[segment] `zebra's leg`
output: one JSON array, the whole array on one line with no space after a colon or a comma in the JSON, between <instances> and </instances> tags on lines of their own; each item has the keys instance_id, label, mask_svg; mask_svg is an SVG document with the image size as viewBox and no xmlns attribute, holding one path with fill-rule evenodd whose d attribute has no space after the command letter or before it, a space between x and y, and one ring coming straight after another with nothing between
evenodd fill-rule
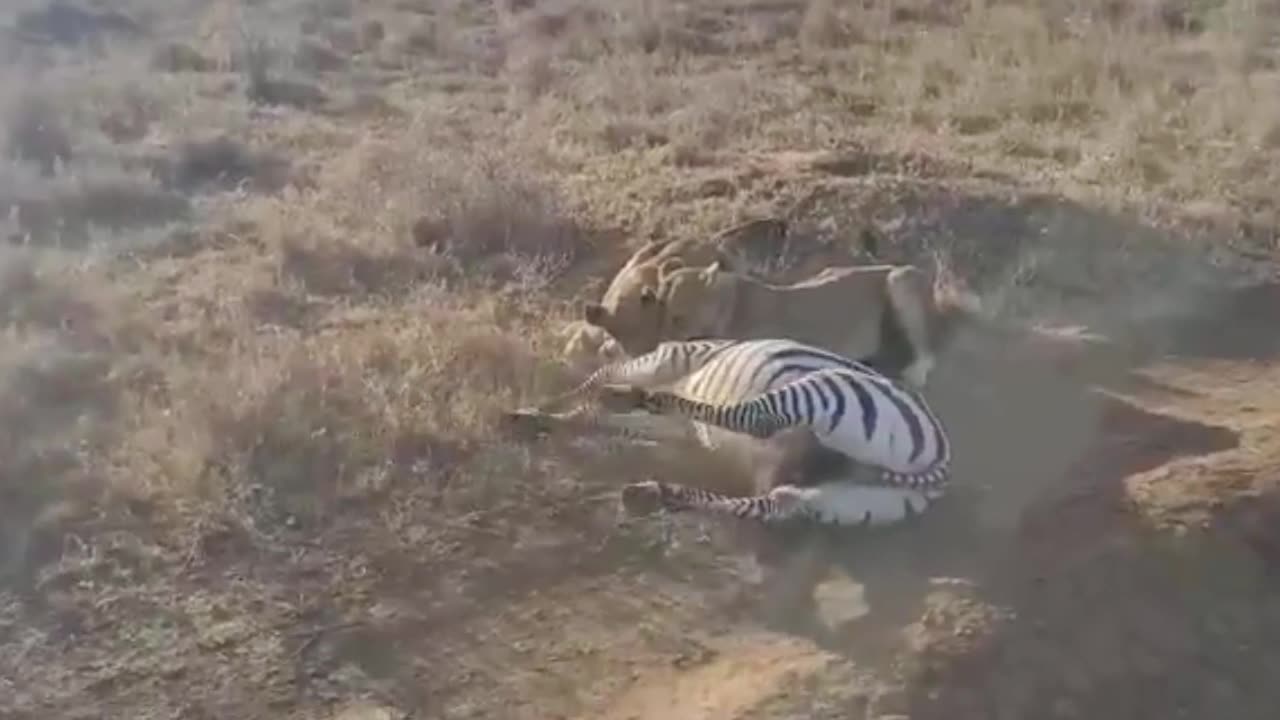
<instances>
[{"instance_id":1,"label":"zebra's leg","mask_svg":"<svg viewBox=\"0 0 1280 720\"><path fill-rule=\"evenodd\" d=\"M583 435L601 433L619 435L628 440L656 442L679 442L689 440L693 431L689 423L677 418L642 414L598 412L588 408L580 408L575 410L561 413L540 412L536 410L524 410L509 412L506 417L507 426L526 436L541 437L557 432L567 432Z\"/></svg>"},{"instance_id":2,"label":"zebra's leg","mask_svg":"<svg viewBox=\"0 0 1280 720\"><path fill-rule=\"evenodd\" d=\"M681 344L664 343L648 353L607 364L599 368L577 386L543 401L536 410L543 412L581 398L603 385L610 384L622 384L642 386L654 386L672 383L701 366L708 356L707 348L691 348Z\"/></svg>"},{"instance_id":3,"label":"zebra's leg","mask_svg":"<svg viewBox=\"0 0 1280 720\"><path fill-rule=\"evenodd\" d=\"M637 385L621 384L608 384L600 388L601 405L610 412L621 413L642 410L654 415L679 415L695 421L734 432L743 432L758 438L768 438L785 428L774 422L765 423L755 422L749 427L737 427L731 420L741 417L741 413L736 412L741 406L748 405L764 396L760 396L726 406L719 406L685 398L671 392L650 390Z\"/></svg>"},{"instance_id":4,"label":"zebra's leg","mask_svg":"<svg viewBox=\"0 0 1280 720\"><path fill-rule=\"evenodd\" d=\"M811 382L831 371L818 370L778 388L736 402L720 405L687 398L676 393L633 385L614 384L604 385L600 389L602 403L613 412L642 410L655 415L676 415L731 431L766 440L787 429L806 427L812 429L827 422L811 414L807 419L798 413L785 411L787 396L795 391L795 385Z\"/></svg>"},{"instance_id":5,"label":"zebra's leg","mask_svg":"<svg viewBox=\"0 0 1280 720\"><path fill-rule=\"evenodd\" d=\"M506 411L503 415L501 426L505 428L503 432L513 432L518 435L529 437L541 437L547 435L555 429L564 427L572 424L571 420L559 414L544 412L530 408L524 408L511 411Z\"/></svg>"},{"instance_id":6,"label":"zebra's leg","mask_svg":"<svg viewBox=\"0 0 1280 720\"><path fill-rule=\"evenodd\" d=\"M847 481L829 481L810 487L780 486L762 495L737 497L677 484L649 481L625 486L621 498L624 509L631 515L642 515L664 510L671 512L687 511L724 515L770 523L797 521L844 527L879 527L898 524L913 518L927 509L933 498L923 492L903 487L861 485Z\"/></svg>"},{"instance_id":7,"label":"zebra's leg","mask_svg":"<svg viewBox=\"0 0 1280 720\"><path fill-rule=\"evenodd\" d=\"M524 408L512 411L506 411L503 416L504 426L509 430L523 436L532 437L543 437L554 432L563 432L586 433L595 430L607 429L608 422L587 410L581 408L559 413L545 411L534 408Z\"/></svg>"}]
</instances>

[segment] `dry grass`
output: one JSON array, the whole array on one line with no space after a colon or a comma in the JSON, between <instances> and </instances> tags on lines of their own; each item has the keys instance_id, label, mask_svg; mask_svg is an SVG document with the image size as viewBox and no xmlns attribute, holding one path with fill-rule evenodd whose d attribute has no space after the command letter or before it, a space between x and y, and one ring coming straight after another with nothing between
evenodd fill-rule
<instances>
[{"instance_id":1,"label":"dry grass","mask_svg":"<svg viewBox=\"0 0 1280 720\"><path fill-rule=\"evenodd\" d=\"M223 582L192 568L239 567L245 595L266 598L258 622L297 622L305 610L271 568L290 576L311 551L350 585L325 612L360 614L397 585L350 569L401 557L412 577L453 577L471 562L505 578L504 542L534 556L540 537L605 543L611 531L584 499L642 471L633 457L567 456L502 438L498 412L569 381L554 341L584 284L645 238L710 233L746 217L778 213L818 191L871 195L892 216L911 182L958 196L979 180L1174 225L1206 227L1252 253L1275 253L1280 167L1280 11L1268 2L1049 2L774 0L444 3L372 2L160 3L132 0L118 10L77 14L24 7L1 42L29 83L0 83L5 158L0 198L0 321L0 577L25 596L126 532L147 548L149 568L56 591L84 627L146 613L120 599L134 581L175 617L190 613L174 597ZM95 691L96 701L126 714L199 707L250 717L280 705L267 670L291 662L284 647L257 647L242 672L220 664L216 682L140 664L128 671L167 690L147 701L126 677ZM40 640L12 640L5 624L38 611L5 609L0 627L0 714L76 717L84 694L45 624ZM132 648L130 637L100 636L91 650L104 663ZM798 219L839 240L849 225L818 210ZM401 598L428 607L451 591L429 583ZM795 158L834 148L853 159L827 165ZM168 662L206 670L196 651ZM300 690L299 709L332 701ZM521 536L494 540L513 519Z\"/></svg>"}]
</instances>

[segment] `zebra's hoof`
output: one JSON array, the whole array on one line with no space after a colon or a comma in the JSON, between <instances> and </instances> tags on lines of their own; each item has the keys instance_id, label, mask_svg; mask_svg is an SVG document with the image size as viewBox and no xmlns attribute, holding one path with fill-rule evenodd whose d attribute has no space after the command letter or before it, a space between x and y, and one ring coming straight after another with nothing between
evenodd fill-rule
<instances>
[{"instance_id":1,"label":"zebra's hoof","mask_svg":"<svg viewBox=\"0 0 1280 720\"><path fill-rule=\"evenodd\" d=\"M661 497L661 490L657 482L649 481L648 482L636 483L625 486L621 493L621 502L624 509L630 516L642 516L654 514L662 508Z\"/></svg>"}]
</instances>

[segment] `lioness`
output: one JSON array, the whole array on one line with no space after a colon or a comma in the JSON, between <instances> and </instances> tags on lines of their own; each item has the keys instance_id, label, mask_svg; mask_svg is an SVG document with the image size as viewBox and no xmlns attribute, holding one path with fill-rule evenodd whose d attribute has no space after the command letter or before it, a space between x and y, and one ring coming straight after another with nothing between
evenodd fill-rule
<instances>
[{"instance_id":1,"label":"lioness","mask_svg":"<svg viewBox=\"0 0 1280 720\"><path fill-rule=\"evenodd\" d=\"M617 273L599 303L589 303L584 306L583 318L587 324L601 328L611 335L628 355L636 356L652 350L658 344L660 317L651 311L654 290L658 284L660 265L673 259L678 259L687 264L698 265L719 261L722 267L731 268L738 267L720 249L717 244L695 239L674 241L651 241L637 251Z\"/></svg>"},{"instance_id":2,"label":"lioness","mask_svg":"<svg viewBox=\"0 0 1280 720\"><path fill-rule=\"evenodd\" d=\"M649 321L657 324L659 340L707 337L742 338L785 337L823 347L851 358L857 358L922 389L935 364L938 347L950 326L943 312L953 308L940 306L924 273L912 265L881 265L830 267L805 280L787 285L773 284L732 271L715 261L705 267L690 267L679 258L671 258L659 266L657 286L638 292L638 304L649 312Z\"/></svg>"}]
</instances>

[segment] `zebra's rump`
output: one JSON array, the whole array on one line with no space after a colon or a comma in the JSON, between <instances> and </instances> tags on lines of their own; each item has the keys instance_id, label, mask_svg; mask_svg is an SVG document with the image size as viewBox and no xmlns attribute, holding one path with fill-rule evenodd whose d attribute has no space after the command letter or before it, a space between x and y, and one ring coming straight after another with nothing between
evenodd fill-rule
<instances>
[{"instance_id":1,"label":"zebra's rump","mask_svg":"<svg viewBox=\"0 0 1280 720\"><path fill-rule=\"evenodd\" d=\"M785 485L807 487L835 481L857 482L855 476L861 465L845 454L829 448L819 442L813 432L806 428L792 428L778 433L767 441L771 444L776 460L772 467L764 469L768 474L767 480L757 484L763 491Z\"/></svg>"}]
</instances>

